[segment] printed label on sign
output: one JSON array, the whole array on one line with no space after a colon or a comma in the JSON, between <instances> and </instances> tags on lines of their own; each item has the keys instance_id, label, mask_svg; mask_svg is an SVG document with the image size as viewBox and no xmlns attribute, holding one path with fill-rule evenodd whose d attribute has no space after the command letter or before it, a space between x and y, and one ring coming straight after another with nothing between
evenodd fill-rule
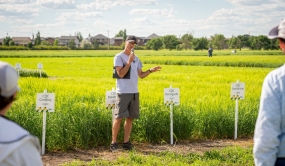
<instances>
[{"instance_id":1,"label":"printed label on sign","mask_svg":"<svg viewBox=\"0 0 285 166\"><path fill-rule=\"evenodd\" d=\"M173 104L174 105L179 105L180 103L180 93L179 88L165 88L164 91L164 104L167 105Z\"/></svg>"},{"instance_id":2,"label":"printed label on sign","mask_svg":"<svg viewBox=\"0 0 285 166\"><path fill-rule=\"evenodd\" d=\"M245 97L245 83L241 83L243 82L239 83L232 83L231 86L231 94L230 98L233 99L244 99Z\"/></svg>"},{"instance_id":3,"label":"printed label on sign","mask_svg":"<svg viewBox=\"0 0 285 166\"><path fill-rule=\"evenodd\" d=\"M37 94L36 105L36 110L40 112L45 110L46 111L50 112L54 112L55 100L55 94L53 93L39 93Z\"/></svg>"},{"instance_id":4,"label":"printed label on sign","mask_svg":"<svg viewBox=\"0 0 285 166\"><path fill-rule=\"evenodd\" d=\"M106 94L106 107L109 108L115 108L116 100L116 91L107 91Z\"/></svg>"}]
</instances>

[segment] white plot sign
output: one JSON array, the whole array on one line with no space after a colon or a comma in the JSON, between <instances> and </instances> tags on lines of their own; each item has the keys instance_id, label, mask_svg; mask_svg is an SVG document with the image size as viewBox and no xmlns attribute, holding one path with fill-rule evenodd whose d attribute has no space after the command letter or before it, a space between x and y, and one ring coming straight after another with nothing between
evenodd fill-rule
<instances>
[{"instance_id":1,"label":"white plot sign","mask_svg":"<svg viewBox=\"0 0 285 166\"><path fill-rule=\"evenodd\" d=\"M115 107L116 99L116 91L114 90L110 91L106 91L106 107L109 108L114 108Z\"/></svg>"},{"instance_id":2,"label":"white plot sign","mask_svg":"<svg viewBox=\"0 0 285 166\"><path fill-rule=\"evenodd\" d=\"M43 64L42 63L38 63L37 65L38 69L43 69Z\"/></svg>"},{"instance_id":3,"label":"white plot sign","mask_svg":"<svg viewBox=\"0 0 285 166\"><path fill-rule=\"evenodd\" d=\"M180 103L180 92L179 88L165 88L164 91L164 104L167 105L173 104L174 105L179 105Z\"/></svg>"},{"instance_id":4,"label":"white plot sign","mask_svg":"<svg viewBox=\"0 0 285 166\"><path fill-rule=\"evenodd\" d=\"M16 63L16 69L19 70L21 69L21 64L20 63Z\"/></svg>"},{"instance_id":5,"label":"white plot sign","mask_svg":"<svg viewBox=\"0 0 285 166\"><path fill-rule=\"evenodd\" d=\"M36 110L40 112L43 111L45 111L54 112L55 100L55 94L53 93L37 93L36 106Z\"/></svg>"},{"instance_id":6,"label":"white plot sign","mask_svg":"<svg viewBox=\"0 0 285 166\"><path fill-rule=\"evenodd\" d=\"M245 92L245 83L241 82L234 82L236 83L232 83L231 86L231 99L244 99L245 95L244 96Z\"/></svg>"}]
</instances>

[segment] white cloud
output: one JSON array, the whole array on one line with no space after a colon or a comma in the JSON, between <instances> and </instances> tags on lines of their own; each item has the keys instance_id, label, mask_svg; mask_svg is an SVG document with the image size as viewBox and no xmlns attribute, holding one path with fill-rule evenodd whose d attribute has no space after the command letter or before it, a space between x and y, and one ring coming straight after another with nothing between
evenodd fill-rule
<instances>
[{"instance_id":1,"label":"white cloud","mask_svg":"<svg viewBox=\"0 0 285 166\"><path fill-rule=\"evenodd\" d=\"M64 25L61 23L56 23L54 24L35 24L25 25L21 25L21 28L18 27L20 26L14 25L16 26L11 26L11 31L10 29L9 34L12 34L13 37L20 36L31 36L31 38L33 33L36 37L36 33L39 31L42 37L46 37L51 36L57 35L56 36L60 34L60 32L54 31L54 29L60 27Z\"/></svg>"},{"instance_id":2,"label":"white cloud","mask_svg":"<svg viewBox=\"0 0 285 166\"><path fill-rule=\"evenodd\" d=\"M0 0L0 4L17 4L28 3L31 1L29 0Z\"/></svg>"},{"instance_id":3,"label":"white cloud","mask_svg":"<svg viewBox=\"0 0 285 166\"><path fill-rule=\"evenodd\" d=\"M10 17L17 18L21 18L26 17L24 18L29 18L34 15L37 15L40 10L37 7L36 9L34 4L0 4L0 14L8 18L12 18Z\"/></svg>"},{"instance_id":4,"label":"white cloud","mask_svg":"<svg viewBox=\"0 0 285 166\"><path fill-rule=\"evenodd\" d=\"M111 22L108 22L101 19L96 19L93 24L95 27L103 27L107 29L110 27L110 28L114 26Z\"/></svg>"},{"instance_id":5,"label":"white cloud","mask_svg":"<svg viewBox=\"0 0 285 166\"><path fill-rule=\"evenodd\" d=\"M34 24L26 25L22 25L20 29L27 30L32 30L47 29L55 28L63 25L61 24L63 23L57 23L53 24L38 24L32 25ZM19 27L17 26L12 26L12 28L19 29Z\"/></svg>"},{"instance_id":6,"label":"white cloud","mask_svg":"<svg viewBox=\"0 0 285 166\"><path fill-rule=\"evenodd\" d=\"M149 19L145 17L141 18L136 18L130 19L129 24L129 25L133 26L140 25L138 26L147 25L154 25L158 22L157 21Z\"/></svg>"},{"instance_id":7,"label":"white cloud","mask_svg":"<svg viewBox=\"0 0 285 166\"><path fill-rule=\"evenodd\" d=\"M66 13L61 13L59 17L55 19L61 21L61 22L70 21L84 21L88 19L89 18L95 18L102 17L102 13L100 12L90 12L86 13L78 12L64 12Z\"/></svg>"},{"instance_id":8,"label":"white cloud","mask_svg":"<svg viewBox=\"0 0 285 166\"><path fill-rule=\"evenodd\" d=\"M239 6L257 6L265 3L269 1L267 0L226 0L233 4Z\"/></svg>"},{"instance_id":9,"label":"white cloud","mask_svg":"<svg viewBox=\"0 0 285 166\"><path fill-rule=\"evenodd\" d=\"M111 0L103 0L105 1L99 0L95 0L94 2L90 3L88 3L77 5L77 8L85 10L108 10L115 7L120 6L127 6L144 5L155 5L157 4L156 0L115 0L117 1Z\"/></svg>"},{"instance_id":10,"label":"white cloud","mask_svg":"<svg viewBox=\"0 0 285 166\"><path fill-rule=\"evenodd\" d=\"M75 9L76 7L74 3L74 1L68 0L37 0L38 4L42 6L42 7L56 9Z\"/></svg>"},{"instance_id":11,"label":"white cloud","mask_svg":"<svg viewBox=\"0 0 285 166\"><path fill-rule=\"evenodd\" d=\"M166 17L166 18L170 18L174 17L173 12L174 14L173 8L169 8L171 9L133 9L130 11L130 15L136 15L149 16L157 18Z\"/></svg>"}]
</instances>

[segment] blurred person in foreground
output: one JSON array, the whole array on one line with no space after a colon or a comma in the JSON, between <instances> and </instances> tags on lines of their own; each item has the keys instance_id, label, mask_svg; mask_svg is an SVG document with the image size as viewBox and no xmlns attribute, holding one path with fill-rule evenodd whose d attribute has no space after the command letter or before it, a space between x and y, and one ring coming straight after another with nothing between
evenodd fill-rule
<instances>
[{"instance_id":1,"label":"blurred person in foreground","mask_svg":"<svg viewBox=\"0 0 285 166\"><path fill-rule=\"evenodd\" d=\"M119 132L121 122L125 117L124 130L124 142L122 145L123 149L128 150L132 150L132 145L130 142L130 134L132 129L132 125L133 119L139 118L139 102L138 81L138 77L142 78L146 77L152 73L160 70L162 68L159 66L154 67L145 71L141 71L143 66L141 62L138 57L134 54L133 50L137 42L137 38L134 36L127 36L125 43L125 47L123 51L119 53L114 57L114 61L115 71L119 76L116 81L116 90L117 94L116 99L116 107L114 113L114 120L112 128L112 141L110 146L110 150L114 151L118 150L117 136ZM128 74L129 78L123 78Z\"/></svg>"},{"instance_id":2,"label":"blurred person in foreground","mask_svg":"<svg viewBox=\"0 0 285 166\"><path fill-rule=\"evenodd\" d=\"M260 166L278 166L285 165L285 65L284 65L270 72L266 77L263 83L260 101L260 106L258 116L256 123L254 134L254 147L253 149L255 165ZM280 47L285 55L285 19L283 19L280 24L272 29L269 33L268 38L273 39L278 38Z\"/></svg>"},{"instance_id":3,"label":"blurred person in foreground","mask_svg":"<svg viewBox=\"0 0 285 166\"><path fill-rule=\"evenodd\" d=\"M43 165L42 162L40 152L40 145L37 137L31 135L28 131L24 129L19 125L11 120L9 120L6 116L7 111L9 110L16 98L17 93L18 89L18 75L16 71L12 66L7 63L0 61L0 166L39 166Z\"/></svg>"}]
</instances>

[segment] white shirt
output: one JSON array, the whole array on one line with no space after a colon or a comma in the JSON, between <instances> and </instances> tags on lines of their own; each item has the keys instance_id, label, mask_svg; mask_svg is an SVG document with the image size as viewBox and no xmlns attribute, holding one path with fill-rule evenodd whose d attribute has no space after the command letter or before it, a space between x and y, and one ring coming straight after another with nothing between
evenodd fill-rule
<instances>
[{"instance_id":1,"label":"white shirt","mask_svg":"<svg viewBox=\"0 0 285 166\"><path fill-rule=\"evenodd\" d=\"M0 165L3 166L39 166L43 165L42 162L40 152L40 147L39 142L37 137L31 135L31 134L16 123L5 118L0 116Z\"/></svg>"}]
</instances>

